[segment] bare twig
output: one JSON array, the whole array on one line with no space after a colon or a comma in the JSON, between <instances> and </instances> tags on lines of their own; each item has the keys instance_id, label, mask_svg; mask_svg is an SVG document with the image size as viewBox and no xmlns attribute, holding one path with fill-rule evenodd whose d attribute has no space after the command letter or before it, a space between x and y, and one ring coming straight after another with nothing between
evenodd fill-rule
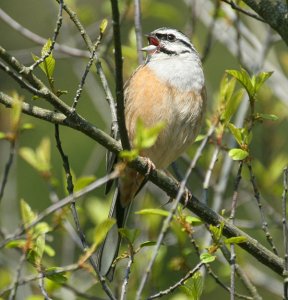
<instances>
[{"instance_id":1,"label":"bare twig","mask_svg":"<svg viewBox=\"0 0 288 300\"><path fill-rule=\"evenodd\" d=\"M243 161L240 161L240 162L235 182L234 186L234 190L233 192L231 213L229 219L231 220L232 224L235 224L235 217L237 204L238 194L238 190L240 182L242 177L242 173ZM231 256L230 257L231 272L230 279L230 285L231 283L230 292L230 300L234 300L235 298L235 280L236 260L235 245L232 243L230 247Z\"/></svg>"},{"instance_id":2,"label":"bare twig","mask_svg":"<svg viewBox=\"0 0 288 300\"><path fill-rule=\"evenodd\" d=\"M113 21L114 49L115 47L115 68L116 68L115 72L116 90L117 112L117 119L118 123L121 142L124 149L130 149L130 144L128 135L125 124L124 105L123 80L123 66L122 53L121 44L120 23L118 1L116 0L111 0L112 15Z\"/></svg>"},{"instance_id":3,"label":"bare twig","mask_svg":"<svg viewBox=\"0 0 288 300\"><path fill-rule=\"evenodd\" d=\"M200 262L182 278L176 283L172 286L165 290L161 291L158 293L148 297L147 300L149 300L159 298L166 295L170 294L176 289L185 283L185 281L193 276L196 272L200 270L200 269L204 263L202 262Z\"/></svg>"},{"instance_id":4,"label":"bare twig","mask_svg":"<svg viewBox=\"0 0 288 300\"><path fill-rule=\"evenodd\" d=\"M126 298L127 289L128 285L128 281L130 276L131 271L131 267L133 263L134 259L134 248L133 250L132 245L129 245L129 258L128 263L126 269L126 274L122 285L121 292L120 300L125 300Z\"/></svg>"},{"instance_id":5,"label":"bare twig","mask_svg":"<svg viewBox=\"0 0 288 300\"><path fill-rule=\"evenodd\" d=\"M43 275L38 279L39 287L41 292L44 297L45 300L52 300L49 296L45 288L44 283L44 277Z\"/></svg>"},{"instance_id":6,"label":"bare twig","mask_svg":"<svg viewBox=\"0 0 288 300\"><path fill-rule=\"evenodd\" d=\"M162 226L161 231L158 237L156 245L150 261L143 276L139 287L137 293L136 299L140 299L143 290L149 275L152 269L152 267L155 261L159 251L159 249L166 234L170 226L170 224L177 209L179 203L180 203L181 198L185 193L184 198L187 199L183 201L185 206L188 196L189 192L185 187L188 179L198 160L201 155L204 148L209 138L213 133L215 128L213 125L209 130L208 134L206 136L203 140L198 148L196 153L188 168L184 177L180 184L179 190L178 190L176 198L170 210L169 214L164 221Z\"/></svg>"},{"instance_id":7,"label":"bare twig","mask_svg":"<svg viewBox=\"0 0 288 300\"><path fill-rule=\"evenodd\" d=\"M1 182L0 191L0 204L3 197L5 188L8 178L9 173L13 162L13 160L15 153L15 139L12 139L10 142L10 147L9 156L8 160L5 165L3 177Z\"/></svg>"},{"instance_id":8,"label":"bare twig","mask_svg":"<svg viewBox=\"0 0 288 300\"><path fill-rule=\"evenodd\" d=\"M51 44L48 51L43 55L32 65L28 68L32 71L39 65L44 62L47 57L51 54L54 48L56 41L57 38L59 34L62 24L63 16L62 18L63 6L63 0L59 0L59 10L56 23L56 26L54 30L54 34L52 39Z\"/></svg>"},{"instance_id":9,"label":"bare twig","mask_svg":"<svg viewBox=\"0 0 288 300\"><path fill-rule=\"evenodd\" d=\"M103 36L103 33L100 29L100 33L93 47L90 58L87 64L84 72L82 77L78 88L75 95L72 107L75 110L77 105L83 89L83 87L85 83L86 78L89 72L95 58L97 48L99 46Z\"/></svg>"},{"instance_id":10,"label":"bare twig","mask_svg":"<svg viewBox=\"0 0 288 300\"><path fill-rule=\"evenodd\" d=\"M22 35L34 42L38 44L43 46L47 41L48 40L38 35L26 28L21 24L20 24L12 18L7 14L0 8L0 19L4 22ZM89 57L89 52L84 50L79 49L56 43L55 42L54 49L70 56L83 57Z\"/></svg>"},{"instance_id":11,"label":"bare twig","mask_svg":"<svg viewBox=\"0 0 288 300\"><path fill-rule=\"evenodd\" d=\"M9 300L14 300L16 296L16 292L18 287L18 284L21 273L22 268L25 261L26 255L25 253L22 253L16 272L16 276L14 282L13 288L11 288L11 291L9 296Z\"/></svg>"},{"instance_id":12,"label":"bare twig","mask_svg":"<svg viewBox=\"0 0 288 300\"><path fill-rule=\"evenodd\" d=\"M205 44L203 53L201 59L201 60L203 64L206 60L210 51L213 39L213 32L215 28L215 24L218 17L218 15L220 7L220 1L216 1L214 10L212 22L211 22L209 27L208 32L206 39L206 43Z\"/></svg>"},{"instance_id":13,"label":"bare twig","mask_svg":"<svg viewBox=\"0 0 288 300\"><path fill-rule=\"evenodd\" d=\"M284 248L285 253L284 256L284 269L283 273L284 279L284 300L288 300L288 239L287 218L287 203L288 183L288 169L286 166L283 172L283 183L282 204L282 215L283 213L282 220L283 228Z\"/></svg>"},{"instance_id":14,"label":"bare twig","mask_svg":"<svg viewBox=\"0 0 288 300\"><path fill-rule=\"evenodd\" d=\"M142 35L141 8L141 0L134 0L134 19L136 38L137 50L138 58L138 62L139 64L143 64L144 59L143 55L143 51L141 49L143 48L142 39Z\"/></svg>"},{"instance_id":15,"label":"bare twig","mask_svg":"<svg viewBox=\"0 0 288 300\"><path fill-rule=\"evenodd\" d=\"M231 0L221 0L224 2L230 5L232 9L234 9L248 16L257 20L265 23L266 21L257 15L248 11L243 9L237 5Z\"/></svg>"},{"instance_id":16,"label":"bare twig","mask_svg":"<svg viewBox=\"0 0 288 300\"><path fill-rule=\"evenodd\" d=\"M268 224L265 217L262 207L261 199L259 191L257 186L255 177L253 173L252 166L249 162L247 165L249 170L251 184L252 184L254 192L254 196L258 206L261 218L262 225L262 229L264 232L267 240L273 251L277 256L278 254L278 252L276 247L274 243L271 235L269 231Z\"/></svg>"}]
</instances>

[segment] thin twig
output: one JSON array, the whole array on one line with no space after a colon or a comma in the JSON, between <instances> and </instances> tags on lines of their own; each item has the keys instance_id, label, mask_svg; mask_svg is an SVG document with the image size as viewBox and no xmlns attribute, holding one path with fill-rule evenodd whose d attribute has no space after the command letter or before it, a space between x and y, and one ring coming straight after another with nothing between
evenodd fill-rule
<instances>
[{"instance_id":1,"label":"thin twig","mask_svg":"<svg viewBox=\"0 0 288 300\"><path fill-rule=\"evenodd\" d=\"M5 188L8 178L9 173L11 169L13 163L13 159L15 154L15 146L16 142L14 138L10 141L10 148L8 160L5 165L4 172L0 188L0 204L3 197Z\"/></svg>"},{"instance_id":2,"label":"thin twig","mask_svg":"<svg viewBox=\"0 0 288 300\"><path fill-rule=\"evenodd\" d=\"M54 275L61 274L65 274L66 272L70 272L78 270L81 267L77 264L73 264L64 267L58 268L52 271L39 273L27 276L18 280L17 282L18 286L21 286L34 281L38 280L43 277L48 277ZM14 288L14 283L7 288L4 289L0 291L0 297L4 295L6 293L10 291Z\"/></svg>"},{"instance_id":3,"label":"thin twig","mask_svg":"<svg viewBox=\"0 0 288 300\"><path fill-rule=\"evenodd\" d=\"M39 287L41 292L44 297L45 300L52 300L49 296L45 288L44 283L44 277L43 275L38 279Z\"/></svg>"},{"instance_id":4,"label":"thin twig","mask_svg":"<svg viewBox=\"0 0 288 300\"><path fill-rule=\"evenodd\" d=\"M51 54L54 48L56 41L57 38L59 34L62 24L63 16L62 18L63 6L63 0L59 0L59 10L56 23L56 26L54 30L54 34L52 40L51 39L51 44L48 51L43 55L33 64L29 67L30 71L32 71L39 65L44 62L47 57Z\"/></svg>"},{"instance_id":5,"label":"thin twig","mask_svg":"<svg viewBox=\"0 0 288 300\"><path fill-rule=\"evenodd\" d=\"M95 59L96 51L101 42L103 35L103 33L100 29L100 33L94 45L91 53L90 58L87 64L84 72L74 98L72 108L75 110L82 92L85 81L88 74L93 63Z\"/></svg>"},{"instance_id":6,"label":"thin twig","mask_svg":"<svg viewBox=\"0 0 288 300\"><path fill-rule=\"evenodd\" d=\"M58 202L52 205L45 209L40 213L39 213L37 217L34 221L29 224L25 225L25 229L24 227L18 228L14 234L7 236L5 240L3 240L0 244L0 249L4 246L10 241L17 238L23 234L26 230L28 230L37 224L41 221L46 217L62 208L71 203L71 202L74 198L75 200L98 188L114 178L118 177L119 173L116 169L115 171L103 177L98 179L89 185L79 191L75 192L73 195L69 195Z\"/></svg>"},{"instance_id":7,"label":"thin twig","mask_svg":"<svg viewBox=\"0 0 288 300\"><path fill-rule=\"evenodd\" d=\"M288 183L288 167L285 167L283 173L283 183L282 204L282 220L283 228L284 248L285 253L284 256L284 272L283 270L284 282L283 286L284 290L284 300L288 300L288 239L287 218L287 203Z\"/></svg>"},{"instance_id":8,"label":"thin twig","mask_svg":"<svg viewBox=\"0 0 288 300\"><path fill-rule=\"evenodd\" d=\"M148 297L147 300L155 299L170 294L176 289L186 283L185 282L185 281L193 276L196 272L200 270L200 269L204 263L202 262L200 262L182 278L176 283L172 286L165 290L158 292L158 293Z\"/></svg>"},{"instance_id":9,"label":"thin twig","mask_svg":"<svg viewBox=\"0 0 288 300\"><path fill-rule=\"evenodd\" d=\"M122 51L121 44L120 23L118 1L116 0L111 0L112 15L113 21L113 30L114 42L115 56L114 54L115 60L115 70L116 91L117 113L117 118L119 129L120 137L123 149L130 149L130 144L128 135L125 123L124 106L123 80L123 66Z\"/></svg>"},{"instance_id":10,"label":"thin twig","mask_svg":"<svg viewBox=\"0 0 288 300\"><path fill-rule=\"evenodd\" d=\"M252 166L249 162L247 165L249 170L250 178L251 183L254 191L254 196L258 206L261 218L262 225L262 229L264 232L267 240L273 251L277 256L278 254L278 252L276 247L274 243L271 235L269 231L268 224L265 217L262 207L261 199L259 191L257 186L255 177L253 173Z\"/></svg>"},{"instance_id":11,"label":"thin twig","mask_svg":"<svg viewBox=\"0 0 288 300\"><path fill-rule=\"evenodd\" d=\"M242 177L242 173L243 161L240 161L240 162L237 174L235 181L231 208L231 213L229 218L232 224L235 224L235 217L237 204L238 196L238 190L240 182ZM231 267L230 282L231 286L230 287L230 300L234 300L235 298L235 278L236 260L235 245L232 243L230 246L230 253L231 251L230 262Z\"/></svg>"},{"instance_id":12,"label":"thin twig","mask_svg":"<svg viewBox=\"0 0 288 300\"><path fill-rule=\"evenodd\" d=\"M157 241L154 251L147 267L146 271L143 276L139 287L136 295L136 299L140 299L143 290L154 263L158 254L160 247L165 236L170 226L171 222L179 204L183 194L185 193L186 199L189 197L189 192L185 187L188 179L200 156L201 156L202 152L210 137L213 133L216 127L212 126L209 130L208 133L199 146L195 155L189 166L183 179L180 184L180 186L177 195L169 214L164 221L159 235Z\"/></svg>"},{"instance_id":13,"label":"thin twig","mask_svg":"<svg viewBox=\"0 0 288 300\"><path fill-rule=\"evenodd\" d=\"M127 291L128 283L131 271L131 267L133 263L134 259L134 250L130 244L129 247L129 258L128 263L126 269L126 274L122 285L121 292L120 300L124 300L126 299L126 295Z\"/></svg>"},{"instance_id":14,"label":"thin twig","mask_svg":"<svg viewBox=\"0 0 288 300\"><path fill-rule=\"evenodd\" d=\"M143 48L142 39L142 31L141 12L141 0L134 0L134 18L135 30L136 38L138 62L139 64L143 64L144 60L143 52L141 49Z\"/></svg>"},{"instance_id":15,"label":"thin twig","mask_svg":"<svg viewBox=\"0 0 288 300\"><path fill-rule=\"evenodd\" d=\"M47 41L48 40L40 36L26 28L21 24L20 24L0 8L0 19L6 23L9 26L18 32L25 37L38 44L43 46ZM80 57L89 57L89 52L84 50L79 49L56 43L55 42L54 49L55 50L71 56Z\"/></svg>"},{"instance_id":16,"label":"thin twig","mask_svg":"<svg viewBox=\"0 0 288 300\"><path fill-rule=\"evenodd\" d=\"M224 2L230 5L232 9L234 9L248 16L264 23L266 23L266 21L257 15L248 11L243 9L237 5L231 0L221 0Z\"/></svg>"},{"instance_id":17,"label":"thin twig","mask_svg":"<svg viewBox=\"0 0 288 300\"><path fill-rule=\"evenodd\" d=\"M9 296L9 300L14 300L16 296L16 292L18 287L18 283L21 273L22 268L25 261L26 255L25 253L22 253L16 272L16 276L14 281L13 288L12 288Z\"/></svg>"},{"instance_id":18,"label":"thin twig","mask_svg":"<svg viewBox=\"0 0 288 300\"><path fill-rule=\"evenodd\" d=\"M201 60L203 64L206 60L210 51L212 45L213 37L213 32L215 28L215 24L217 20L219 12L220 6L220 1L217 0L215 5L212 22L211 21L210 25L208 29L208 32L204 49L201 59Z\"/></svg>"}]
</instances>

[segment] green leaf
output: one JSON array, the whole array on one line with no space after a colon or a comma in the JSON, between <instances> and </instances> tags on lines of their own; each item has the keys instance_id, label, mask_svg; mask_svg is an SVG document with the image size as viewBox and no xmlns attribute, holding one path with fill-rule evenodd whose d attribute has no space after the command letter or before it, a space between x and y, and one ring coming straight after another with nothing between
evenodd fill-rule
<instances>
[{"instance_id":1,"label":"green leaf","mask_svg":"<svg viewBox=\"0 0 288 300\"><path fill-rule=\"evenodd\" d=\"M221 120L223 120L225 124L229 123L232 117L235 113L240 104L243 97L244 90L243 89L239 89L233 96L234 97L229 98L227 102L226 103L224 111L221 115Z\"/></svg>"},{"instance_id":2,"label":"green leaf","mask_svg":"<svg viewBox=\"0 0 288 300\"><path fill-rule=\"evenodd\" d=\"M35 252L35 264L38 266L40 266L42 259L44 251L45 245L45 234L42 234L38 236L35 242L33 249Z\"/></svg>"},{"instance_id":3,"label":"green leaf","mask_svg":"<svg viewBox=\"0 0 288 300\"><path fill-rule=\"evenodd\" d=\"M35 126L31 123L25 123L21 126L20 130L21 128L21 131L33 129L34 127Z\"/></svg>"},{"instance_id":4,"label":"green leaf","mask_svg":"<svg viewBox=\"0 0 288 300\"><path fill-rule=\"evenodd\" d=\"M199 134L196 138L194 142L195 142L195 143L203 140L206 136L204 135Z\"/></svg>"},{"instance_id":5,"label":"green leaf","mask_svg":"<svg viewBox=\"0 0 288 300\"><path fill-rule=\"evenodd\" d=\"M216 256L214 256L209 253L202 253L200 256L200 258L201 262L205 263L209 263L213 262L216 258Z\"/></svg>"},{"instance_id":6,"label":"green leaf","mask_svg":"<svg viewBox=\"0 0 288 300\"><path fill-rule=\"evenodd\" d=\"M34 234L37 238L38 235L45 234L53 229L49 226L49 224L45 222L39 222L34 228Z\"/></svg>"},{"instance_id":7,"label":"green leaf","mask_svg":"<svg viewBox=\"0 0 288 300\"><path fill-rule=\"evenodd\" d=\"M276 121L279 119L278 116L277 116L273 114L269 114L257 113L256 116L257 119L267 120Z\"/></svg>"},{"instance_id":8,"label":"green leaf","mask_svg":"<svg viewBox=\"0 0 288 300\"><path fill-rule=\"evenodd\" d=\"M145 209L135 212L135 214L146 215L157 215L167 217L169 214L169 212L165 210L159 209Z\"/></svg>"},{"instance_id":9,"label":"green leaf","mask_svg":"<svg viewBox=\"0 0 288 300\"><path fill-rule=\"evenodd\" d=\"M75 182L74 186L74 190L75 192L80 190L92 183L94 180L95 182L96 177L94 176L82 176L84 177L77 178L77 180Z\"/></svg>"},{"instance_id":10,"label":"green leaf","mask_svg":"<svg viewBox=\"0 0 288 300\"><path fill-rule=\"evenodd\" d=\"M108 20L107 19L103 19L100 25L100 33L103 34L104 33L106 29L108 24Z\"/></svg>"},{"instance_id":11,"label":"green leaf","mask_svg":"<svg viewBox=\"0 0 288 300\"><path fill-rule=\"evenodd\" d=\"M25 245L26 247L27 241L23 239L18 239L20 240L13 240L8 242L5 246L5 248L23 248Z\"/></svg>"},{"instance_id":12,"label":"green leaf","mask_svg":"<svg viewBox=\"0 0 288 300\"><path fill-rule=\"evenodd\" d=\"M213 240L214 238L215 242L219 242L222 237L222 233L224 226L224 222L222 222L218 225L220 226L215 226L211 225L209 226L209 230L210 230L213 236Z\"/></svg>"},{"instance_id":13,"label":"green leaf","mask_svg":"<svg viewBox=\"0 0 288 300\"><path fill-rule=\"evenodd\" d=\"M138 149L132 149L130 150L123 150L119 153L119 157L128 161L132 161L132 160L136 159L139 154L139 153Z\"/></svg>"},{"instance_id":14,"label":"green leaf","mask_svg":"<svg viewBox=\"0 0 288 300\"><path fill-rule=\"evenodd\" d=\"M121 228L119 229L119 233L120 233L122 237L126 238L130 244L133 244L136 239L140 234L140 230L138 229L134 229Z\"/></svg>"},{"instance_id":15,"label":"green leaf","mask_svg":"<svg viewBox=\"0 0 288 300\"><path fill-rule=\"evenodd\" d=\"M165 123L163 122L159 122L155 125L152 127L146 127L141 119L137 119L136 128L136 132L135 137L133 143L134 147L139 150L152 147L155 143L157 139L159 134L163 129L165 127Z\"/></svg>"},{"instance_id":16,"label":"green leaf","mask_svg":"<svg viewBox=\"0 0 288 300\"><path fill-rule=\"evenodd\" d=\"M49 53L51 54L46 58L45 58L44 62L40 63L39 66L43 72L44 72L48 79L50 79L53 77L55 66L55 60L53 56L53 53ZM41 51L41 57L44 57L50 50L52 43L51 39L48 39ZM40 58L32 53L32 57L36 63Z\"/></svg>"},{"instance_id":17,"label":"green leaf","mask_svg":"<svg viewBox=\"0 0 288 300\"><path fill-rule=\"evenodd\" d=\"M236 236L238 237L233 237L225 239L224 242L226 244L238 244L243 243L247 241L247 238L244 236Z\"/></svg>"},{"instance_id":18,"label":"green leaf","mask_svg":"<svg viewBox=\"0 0 288 300\"><path fill-rule=\"evenodd\" d=\"M34 151L30 148L26 147L22 147L21 149L20 147L19 153L22 158L23 159L34 168L37 169L38 169L38 162L37 157Z\"/></svg>"},{"instance_id":19,"label":"green leaf","mask_svg":"<svg viewBox=\"0 0 288 300\"><path fill-rule=\"evenodd\" d=\"M230 123L229 122L228 127L238 144L241 146L243 142L241 131L241 129L237 128L234 124Z\"/></svg>"},{"instance_id":20,"label":"green leaf","mask_svg":"<svg viewBox=\"0 0 288 300\"><path fill-rule=\"evenodd\" d=\"M236 70L226 70L226 72L238 80L243 86L247 92L250 98L253 98L255 94L254 87L251 79L249 73L244 69L242 67L240 71Z\"/></svg>"},{"instance_id":21,"label":"green leaf","mask_svg":"<svg viewBox=\"0 0 288 300\"><path fill-rule=\"evenodd\" d=\"M109 231L113 226L116 222L117 221L113 218L109 218L105 220L97 226L95 231L94 242L93 246L95 249L103 242L107 235Z\"/></svg>"},{"instance_id":22,"label":"green leaf","mask_svg":"<svg viewBox=\"0 0 288 300\"><path fill-rule=\"evenodd\" d=\"M6 133L2 132L0 132L0 141L2 139L6 139Z\"/></svg>"},{"instance_id":23,"label":"green leaf","mask_svg":"<svg viewBox=\"0 0 288 300\"><path fill-rule=\"evenodd\" d=\"M41 141L40 145L36 148L36 152L38 164L38 169L43 172L48 172L50 169L51 168L50 163L50 156L51 150L50 139L48 138L43 138Z\"/></svg>"},{"instance_id":24,"label":"green leaf","mask_svg":"<svg viewBox=\"0 0 288 300\"><path fill-rule=\"evenodd\" d=\"M249 153L247 151L240 149L236 148L229 150L229 156L234 160L243 160L248 157Z\"/></svg>"},{"instance_id":25,"label":"green leaf","mask_svg":"<svg viewBox=\"0 0 288 300\"><path fill-rule=\"evenodd\" d=\"M202 220L196 217L192 216L186 216L185 219L185 221L194 226L201 225L203 223Z\"/></svg>"},{"instance_id":26,"label":"green leaf","mask_svg":"<svg viewBox=\"0 0 288 300\"><path fill-rule=\"evenodd\" d=\"M29 224L34 221L37 217L35 213L32 210L28 203L21 199L20 201L20 205L21 215L24 226L25 226Z\"/></svg>"},{"instance_id":27,"label":"green leaf","mask_svg":"<svg viewBox=\"0 0 288 300\"><path fill-rule=\"evenodd\" d=\"M50 246L46 244L44 250L44 251L48 256L53 257L54 257L56 253L54 249Z\"/></svg>"},{"instance_id":28,"label":"green leaf","mask_svg":"<svg viewBox=\"0 0 288 300\"><path fill-rule=\"evenodd\" d=\"M260 88L264 83L273 73L274 72L262 72L253 77L254 85L254 93L256 94Z\"/></svg>"},{"instance_id":29,"label":"green leaf","mask_svg":"<svg viewBox=\"0 0 288 300\"><path fill-rule=\"evenodd\" d=\"M62 284L67 282L66 272L62 272L60 271L64 269L63 268L57 267L50 267L52 268L48 268L45 270L45 274L46 278L47 278L57 283ZM56 272L58 273L55 273Z\"/></svg>"},{"instance_id":30,"label":"green leaf","mask_svg":"<svg viewBox=\"0 0 288 300\"><path fill-rule=\"evenodd\" d=\"M23 97L19 96L15 91L12 96L14 101L12 105L12 129L14 132L17 131L17 130L19 126L22 109Z\"/></svg>"},{"instance_id":31,"label":"green leaf","mask_svg":"<svg viewBox=\"0 0 288 300\"><path fill-rule=\"evenodd\" d=\"M202 275L200 272L196 272L192 277L185 281L184 287L183 291L189 296L189 299L196 300L200 300L200 298L203 292L204 282L204 280Z\"/></svg>"},{"instance_id":32,"label":"green leaf","mask_svg":"<svg viewBox=\"0 0 288 300\"><path fill-rule=\"evenodd\" d=\"M140 244L140 248L149 247L156 245L157 242L153 241L148 241L144 242Z\"/></svg>"}]
</instances>

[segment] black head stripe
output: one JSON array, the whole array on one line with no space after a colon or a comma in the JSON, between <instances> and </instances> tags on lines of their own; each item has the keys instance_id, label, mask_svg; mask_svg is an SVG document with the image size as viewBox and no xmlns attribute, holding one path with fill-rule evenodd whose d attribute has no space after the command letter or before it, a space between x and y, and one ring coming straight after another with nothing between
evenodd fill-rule
<instances>
[{"instance_id":1,"label":"black head stripe","mask_svg":"<svg viewBox=\"0 0 288 300\"><path fill-rule=\"evenodd\" d=\"M172 51L167 49L163 47L161 47L160 50L160 52L162 52L169 55L177 55L177 52L176 51Z\"/></svg>"}]
</instances>

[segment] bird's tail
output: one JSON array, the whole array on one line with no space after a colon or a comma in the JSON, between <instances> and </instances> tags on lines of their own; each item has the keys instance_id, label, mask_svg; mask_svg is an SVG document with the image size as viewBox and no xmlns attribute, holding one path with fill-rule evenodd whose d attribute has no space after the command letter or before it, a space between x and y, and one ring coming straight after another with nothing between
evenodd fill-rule
<instances>
[{"instance_id":1,"label":"bird's tail","mask_svg":"<svg viewBox=\"0 0 288 300\"><path fill-rule=\"evenodd\" d=\"M113 262L118 255L119 250L121 241L121 237L119 233L118 229L124 227L128 216L132 201L125 207L122 206L120 200L120 193L119 188L116 188L114 194L112 203L109 214L109 218L115 218L116 222L108 233L104 241L97 254L98 258L98 264L99 270L101 275L106 277L108 280L112 281L113 279L115 268L116 267L112 266Z\"/></svg>"}]
</instances>

